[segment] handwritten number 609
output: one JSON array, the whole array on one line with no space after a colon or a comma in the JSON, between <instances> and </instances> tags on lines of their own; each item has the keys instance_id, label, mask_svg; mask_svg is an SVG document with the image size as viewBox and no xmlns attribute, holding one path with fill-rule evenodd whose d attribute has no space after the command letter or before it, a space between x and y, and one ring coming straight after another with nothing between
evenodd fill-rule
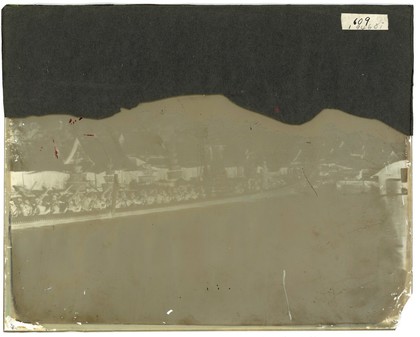
<instances>
[{"instance_id":1,"label":"handwritten number 609","mask_svg":"<svg viewBox=\"0 0 420 337\"><path fill-rule=\"evenodd\" d=\"M362 25L362 24L365 20L365 26L367 26L369 22L370 18L371 17L365 17L367 18L362 19L364 18L356 18L353 22L354 25L360 25L358 26Z\"/></svg>"}]
</instances>

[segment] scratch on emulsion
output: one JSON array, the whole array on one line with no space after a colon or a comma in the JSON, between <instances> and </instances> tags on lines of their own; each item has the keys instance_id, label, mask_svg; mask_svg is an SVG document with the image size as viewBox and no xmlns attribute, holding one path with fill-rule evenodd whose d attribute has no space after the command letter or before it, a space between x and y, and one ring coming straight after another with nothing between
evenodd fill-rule
<instances>
[{"instance_id":1,"label":"scratch on emulsion","mask_svg":"<svg viewBox=\"0 0 420 337\"><path fill-rule=\"evenodd\" d=\"M287 292L286 287L286 270L283 270L283 288L286 300L287 307L288 311L289 320L291 321L292 319L292 315L290 309L289 301Z\"/></svg>"},{"instance_id":2,"label":"scratch on emulsion","mask_svg":"<svg viewBox=\"0 0 420 337\"><path fill-rule=\"evenodd\" d=\"M301 170L302 168L302 172L306 180L310 186L311 188L314 192L317 197L318 197L318 194L314 187L309 180L305 173L304 169L302 167Z\"/></svg>"}]
</instances>

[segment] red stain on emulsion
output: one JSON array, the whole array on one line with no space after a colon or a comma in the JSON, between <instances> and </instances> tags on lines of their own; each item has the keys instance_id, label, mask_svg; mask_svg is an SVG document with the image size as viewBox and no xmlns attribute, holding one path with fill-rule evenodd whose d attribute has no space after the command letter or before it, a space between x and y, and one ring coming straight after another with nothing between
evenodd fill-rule
<instances>
[{"instance_id":1,"label":"red stain on emulsion","mask_svg":"<svg viewBox=\"0 0 420 337\"><path fill-rule=\"evenodd\" d=\"M274 108L274 112L278 114L279 112L280 114L280 108L277 104Z\"/></svg>"},{"instance_id":2,"label":"red stain on emulsion","mask_svg":"<svg viewBox=\"0 0 420 337\"><path fill-rule=\"evenodd\" d=\"M54 148L54 154L57 160L59 157L59 152L57 146L56 147L55 142L53 138Z\"/></svg>"},{"instance_id":3,"label":"red stain on emulsion","mask_svg":"<svg viewBox=\"0 0 420 337\"><path fill-rule=\"evenodd\" d=\"M70 118L68 122L69 124L73 125L78 121L82 120L83 118L84 117L79 117L78 119L76 118L72 119L74 118Z\"/></svg>"}]
</instances>

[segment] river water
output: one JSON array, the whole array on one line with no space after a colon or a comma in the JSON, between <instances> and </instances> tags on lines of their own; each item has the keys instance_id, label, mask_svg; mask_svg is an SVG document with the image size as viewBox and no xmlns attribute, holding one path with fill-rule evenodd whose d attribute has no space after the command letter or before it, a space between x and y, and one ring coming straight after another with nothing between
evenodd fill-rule
<instances>
[{"instance_id":1,"label":"river water","mask_svg":"<svg viewBox=\"0 0 420 337\"><path fill-rule=\"evenodd\" d=\"M403 290L408 268L401 254L401 240L405 234L395 230L395 201L386 202L376 193L357 195L345 195L334 192L314 194L310 191L299 195L281 196L255 200L122 218L17 230L12 231L12 288L15 308L19 319L26 322L99 324L103 323L215 325L296 325L363 324L379 323L395 311L395 296Z\"/></svg>"}]
</instances>

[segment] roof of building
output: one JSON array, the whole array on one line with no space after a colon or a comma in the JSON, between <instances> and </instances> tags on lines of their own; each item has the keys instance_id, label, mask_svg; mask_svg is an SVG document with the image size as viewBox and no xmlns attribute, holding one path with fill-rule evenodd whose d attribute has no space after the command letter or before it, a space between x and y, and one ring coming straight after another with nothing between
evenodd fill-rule
<instances>
[{"instance_id":1,"label":"roof of building","mask_svg":"<svg viewBox=\"0 0 420 337\"><path fill-rule=\"evenodd\" d=\"M82 156L84 169L96 172L101 172L110 169L131 169L135 166L125 153L122 150L119 142L109 135L103 135L99 137L95 135L86 135L88 136L75 138L73 145L68 155L64 159L64 164L69 165L76 164L77 156Z\"/></svg>"}]
</instances>

